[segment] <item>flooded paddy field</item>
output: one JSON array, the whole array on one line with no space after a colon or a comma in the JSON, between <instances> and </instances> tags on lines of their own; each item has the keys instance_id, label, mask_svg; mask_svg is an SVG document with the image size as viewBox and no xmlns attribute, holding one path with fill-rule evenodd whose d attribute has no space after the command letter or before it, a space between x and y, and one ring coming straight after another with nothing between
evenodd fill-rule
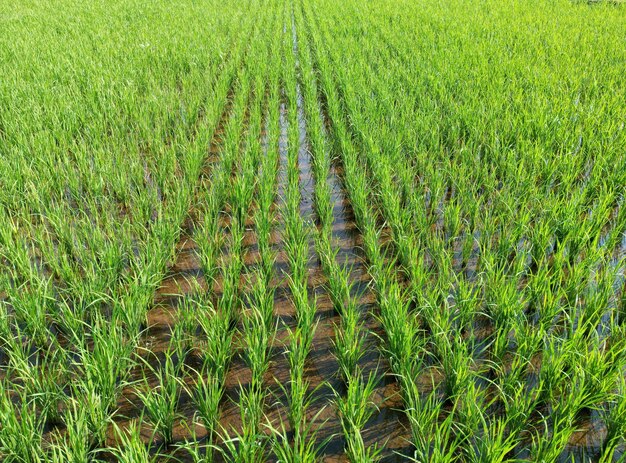
<instances>
[{"instance_id":1,"label":"flooded paddy field","mask_svg":"<svg viewBox=\"0 0 626 463\"><path fill-rule=\"evenodd\" d=\"M112 462L505 462L612 463L626 460L626 106L624 10L620 3L571 1L479 2L280 0L143 2L114 0L109 4L47 0L28 5L11 0L0 9L0 366L0 461L9 463Z\"/></svg>"}]
</instances>

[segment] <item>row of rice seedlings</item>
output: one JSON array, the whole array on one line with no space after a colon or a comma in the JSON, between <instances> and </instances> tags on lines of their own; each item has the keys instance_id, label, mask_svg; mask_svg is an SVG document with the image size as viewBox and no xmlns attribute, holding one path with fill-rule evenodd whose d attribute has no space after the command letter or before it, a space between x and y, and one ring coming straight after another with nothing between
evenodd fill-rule
<instances>
[{"instance_id":1,"label":"row of rice seedlings","mask_svg":"<svg viewBox=\"0 0 626 463\"><path fill-rule=\"evenodd\" d=\"M208 349L202 369L197 375L194 395L199 418L207 432L206 445L200 445L196 439L185 446L195 461L213 461L215 448L230 458L236 459L237 452L243 453L251 444L250 439L244 440L239 450L232 444L236 441L228 436L232 430L223 428L219 423L220 407L223 398L226 375L233 352L234 327L241 316L242 299L240 293L240 280L244 267L244 250L243 242L247 217L252 201L252 193L255 187L254 177L258 145L256 141L260 124L260 108L262 94L260 90L259 77L254 75L261 59L258 55L267 43L260 41L251 50L252 57L250 66L240 73L247 93L254 79L251 103L253 115L247 116L247 98L235 101L237 123L226 126L223 151L228 153L229 162L221 165L220 176L227 188L219 196L223 201L229 198L230 207L228 251L228 262L225 255L220 263L211 263L211 275L221 271L222 292L217 301L217 309L212 311L202 322ZM220 251L215 240L220 234L219 215L223 203L216 203L214 195L210 192L202 198L212 216L206 217L199 232L203 237L210 253L214 256ZM245 136L242 130L245 117L249 117L248 130ZM216 439L217 435L223 435L224 446L217 446ZM231 185L231 172L236 168L239 172ZM244 327L248 318L243 317ZM203 262L209 261L206 254ZM239 157L240 147L244 150ZM213 282L209 280L209 290Z\"/></svg>"},{"instance_id":2,"label":"row of rice seedlings","mask_svg":"<svg viewBox=\"0 0 626 463\"><path fill-rule=\"evenodd\" d=\"M279 33L274 33L271 38L268 56L268 77L266 82L257 79L257 88L262 88L264 84L266 95L264 118L264 130L260 135L260 144L258 148L260 156L259 169L258 193L255 198L257 209L254 219L258 249L258 254L254 276L254 281L250 304L258 310L264 326L271 332L275 333L277 327L274 311L276 265L276 252L272 247L272 232L276 223L276 211L273 206L275 202L277 183L276 167L278 163L279 115L278 111L279 101L280 61L281 57L280 50L281 37ZM275 15L272 30L277 31L281 24L281 15Z\"/></svg>"},{"instance_id":3,"label":"row of rice seedlings","mask_svg":"<svg viewBox=\"0 0 626 463\"><path fill-rule=\"evenodd\" d=\"M281 386L287 410L286 423L281 415L279 425L273 427L274 436L273 451L280 461L295 461L310 462L317 461L321 446L316 441L317 432L314 427L315 417L309 417L307 413L312 403L313 395L310 382L305 376L306 362L310 352L317 324L316 317L316 302L309 293L308 280L310 224L305 222L300 213L301 196L298 157L300 139L298 119L298 98L296 66L290 22L291 10L287 2L282 2L281 15L283 26L281 40L283 99L280 109L285 108L286 116L284 121L287 139L285 196L280 212L284 225L282 241L289 266L287 278L291 301L295 309L296 327L286 327L288 333L285 353L289 367L289 383Z\"/></svg>"},{"instance_id":4,"label":"row of rice seedlings","mask_svg":"<svg viewBox=\"0 0 626 463\"><path fill-rule=\"evenodd\" d=\"M243 320L243 339L245 343L243 355L251 372L250 384L240 386L240 407L243 430L241 434L237 434L238 449L234 440L229 443L230 461L265 461L268 443L264 432L265 411L268 406L268 393L265 379L270 365L271 349L276 337L277 323L274 315L275 279L275 264L276 254L271 245L271 233L275 220L275 213L272 209L276 186L276 174L278 122L277 116L278 100L277 85L280 69L276 62L280 57L277 47L280 35L276 33L273 37L268 55L270 85L267 116L273 120L266 122L270 130L265 151L260 161L259 189L256 201L257 207L254 217L258 247L258 257L249 279L250 293L247 297L247 308ZM257 77L257 89L265 88L265 81ZM277 29L280 17L276 15L273 30Z\"/></svg>"},{"instance_id":5,"label":"row of rice seedlings","mask_svg":"<svg viewBox=\"0 0 626 463\"><path fill-rule=\"evenodd\" d=\"M271 254L260 258L259 266L254 269L246 268L247 282L250 286L249 293L241 303L243 311L241 319L242 324L241 339L243 344L241 355L251 374L249 385L239 384L239 409L241 421L241 429L226 430L226 439L224 443L224 454L227 460L243 462L263 461L266 453L267 441L262 431L266 405L267 394L264 378L269 368L271 351L276 329L273 316L274 290L271 286L274 272L273 267L274 256ZM263 180L269 180L265 185L258 184L258 195L264 199L253 212L254 223L260 225L259 252L272 252L269 241L272 224L271 208L273 200L274 182L270 180L274 172L270 167L271 159L262 159L261 144L262 106L266 98L267 82L270 72L277 75L279 70L270 70L272 46L276 41L273 34L265 41L264 48L258 51L259 59L257 66L252 69L255 86L255 98L251 101L249 128L246 139L246 148L244 158L240 160L242 164L242 179L241 188L247 188L247 195L238 202L243 205L233 226L240 228L234 232L234 236L245 233L245 221L253 199L252 195L257 187L256 178L260 166L264 167ZM274 15L270 24L270 31L278 31L279 23Z\"/></svg>"},{"instance_id":6,"label":"row of rice seedlings","mask_svg":"<svg viewBox=\"0 0 626 463\"><path fill-rule=\"evenodd\" d=\"M323 270L327 278L328 289L335 308L341 317L341 325L335 327L335 336L334 347L340 370L340 374L346 386L345 394L335 390L335 403L340 419L346 443L346 452L351 462L377 461L380 451L379 447L366 447L362 434L363 428L375 410L371 398L378 381L375 371L365 377L359 363L365 353L365 343L367 335L358 301L359 296L354 294L349 267L340 265L337 260L337 251L332 244L333 205L327 180L330 173L330 163L329 148L326 144L318 99L318 92L308 45L301 34L297 34L300 42L299 50L300 76L303 84L304 106L308 122L307 129L313 152L313 164L315 179L315 207L320 224L316 236L316 249L321 261ZM301 15L294 15L293 27L299 30Z\"/></svg>"}]
</instances>

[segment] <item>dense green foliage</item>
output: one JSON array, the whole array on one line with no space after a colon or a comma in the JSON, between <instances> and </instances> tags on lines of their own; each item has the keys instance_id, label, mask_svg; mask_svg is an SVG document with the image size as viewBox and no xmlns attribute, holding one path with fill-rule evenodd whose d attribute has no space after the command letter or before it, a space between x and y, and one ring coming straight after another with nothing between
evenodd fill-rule
<instances>
[{"instance_id":1,"label":"dense green foliage","mask_svg":"<svg viewBox=\"0 0 626 463\"><path fill-rule=\"evenodd\" d=\"M77 2L72 0L6 1L0 7L0 460L10 463L170 460L254 462L376 461L461 462L541 461L550 462L625 461L626 409L626 9L617 3L532 0L413 1L249 0L242 2L206 0ZM395 416L385 403L398 403Z\"/></svg>"}]
</instances>

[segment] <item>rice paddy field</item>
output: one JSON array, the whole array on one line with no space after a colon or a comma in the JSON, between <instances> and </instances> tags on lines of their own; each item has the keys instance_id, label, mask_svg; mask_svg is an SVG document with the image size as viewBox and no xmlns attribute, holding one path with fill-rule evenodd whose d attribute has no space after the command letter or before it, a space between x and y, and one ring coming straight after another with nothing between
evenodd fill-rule
<instances>
[{"instance_id":1,"label":"rice paddy field","mask_svg":"<svg viewBox=\"0 0 626 463\"><path fill-rule=\"evenodd\" d=\"M606 1L536 0L152 0L3 0L0 6L0 461L10 463L168 462L469 462L626 462L626 5Z\"/></svg>"}]
</instances>

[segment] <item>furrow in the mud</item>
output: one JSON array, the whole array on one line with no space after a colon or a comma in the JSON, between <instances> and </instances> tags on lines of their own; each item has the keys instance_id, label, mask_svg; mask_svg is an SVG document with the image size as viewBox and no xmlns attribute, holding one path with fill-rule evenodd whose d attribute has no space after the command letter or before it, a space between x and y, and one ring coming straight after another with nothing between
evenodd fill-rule
<instances>
[{"instance_id":1,"label":"furrow in the mud","mask_svg":"<svg viewBox=\"0 0 626 463\"><path fill-rule=\"evenodd\" d=\"M366 348L366 353L361 361L361 366L365 376L375 373L382 374L381 382L376 389L373 399L378 411L367 424L363 433L365 444L371 446L381 443L381 436L384 436L381 456L383 461L389 462L402 461L396 453L403 450L409 437L405 415L401 412L402 404L398 383L389 372L390 368L387 361L380 353L379 339L384 336L384 330L375 315L377 310L376 297L371 287L372 281L367 269L366 257L363 251L363 244L346 191L336 166L332 166L327 181L331 190L331 199L333 203L333 221L332 238L335 246L340 249L337 257L340 263L346 265L351 269L350 276L354 292L359 295L359 306L364 315L365 327L369 332ZM326 115L322 112L322 117L326 124Z\"/></svg>"},{"instance_id":2,"label":"furrow in the mud","mask_svg":"<svg viewBox=\"0 0 626 463\"><path fill-rule=\"evenodd\" d=\"M334 406L330 402L333 396L333 390L342 391L343 384L338 374L339 366L334 354L332 341L335 335L335 327L340 325L340 317L334 309L333 304L327 289L327 279L323 271L319 257L316 252L313 233L311 229L308 246L309 257L308 292L315 298L316 314L318 322L305 374L313 389L317 389L317 396L309 411L309 419L316 417L319 424L318 433L318 442L328 441L323 450L323 460L329 462L346 461L344 452L345 440L341 430L341 424ZM314 180L310 144L307 137L307 123L303 105L303 100L299 82L296 86L299 136L298 163L301 197L300 212L310 229L317 220L314 208ZM294 49L297 53L297 40L294 33Z\"/></svg>"},{"instance_id":3,"label":"furrow in the mud","mask_svg":"<svg viewBox=\"0 0 626 463\"><path fill-rule=\"evenodd\" d=\"M365 317L365 327L370 333L367 346L367 353L362 361L364 373L375 371L382 375L382 380L375 392L373 399L379 410L367 424L363 433L366 445L377 445L382 448L381 457L383 461L400 461L404 459L398 454L406 454L410 435L406 417L402 410L403 406L398 383L390 372L390 367L386 359L381 354L377 339L384 338L384 330L376 316L375 298L371 286L371 280L362 246L362 239L357 226L343 179L343 167L340 155L333 158L328 182L331 189L333 205L333 219L332 236L334 241L340 243L337 258L352 266L351 279L355 281L354 290L361 293L360 304ZM324 93L320 91L318 97L324 137L333 130L332 121L326 112ZM381 436L385 436L384 445L381 445Z\"/></svg>"},{"instance_id":4,"label":"furrow in the mud","mask_svg":"<svg viewBox=\"0 0 626 463\"><path fill-rule=\"evenodd\" d=\"M362 372L366 375L386 371L390 368L380 354L376 339L371 333L382 336L380 324L373 315L375 311L375 297L370 287L371 280L365 264L365 257L362 250L362 240L358 232L353 213L336 165L332 165L328 176L325 180L330 192L332 211L331 244L336 251L338 263L349 268L352 288L364 317L365 327L369 332L365 354L361 362ZM322 269L312 242L310 248L312 269L310 280L318 298L319 324L314 341L314 349L311 355L311 365L317 369L306 373L320 375L320 384L324 384L324 375L327 383L323 389L341 391L342 383L338 375L339 365L333 353L333 340L336 328L341 324L341 318L335 310L326 289L328 281ZM386 375L373 396L378 412L367 425L364 435L367 446L380 443L381 434L387 436L387 442L381 456L384 461L396 461L395 451L403 447L407 434L401 420L403 416L397 409L401 407L397 384L390 375ZM306 219L314 215L314 184L310 145L307 139L307 121L303 107L303 101L299 83L296 88L297 96L298 119L300 135L299 163L302 199L301 212ZM344 450L345 442L339 419L335 410L330 409L326 423L320 437L331 439L324 453L325 461L342 461L346 459ZM325 130L329 123L320 107L319 113L323 137L327 137ZM292 24L294 53L298 53L298 40L294 24Z\"/></svg>"},{"instance_id":5,"label":"furrow in the mud","mask_svg":"<svg viewBox=\"0 0 626 463\"><path fill-rule=\"evenodd\" d=\"M282 215L286 204L288 148L288 125L286 113L286 106L281 96L277 108L268 108L277 112L275 126L268 126L268 131L274 130L276 134L275 145L268 146L268 155L276 155L276 189L271 209L274 214L274 221L270 234L270 247L275 256L273 267L273 277L271 284L274 290L273 309L277 331L270 349L270 363L263 382L267 385L268 396L266 402L265 418L272 428L292 433L288 419L286 390L289 386L290 375L287 357L289 330L296 326L296 313L288 280L289 270L289 264L285 244L285 223ZM275 457L269 449L266 455L266 461L275 461Z\"/></svg>"},{"instance_id":6,"label":"furrow in the mud","mask_svg":"<svg viewBox=\"0 0 626 463\"><path fill-rule=\"evenodd\" d=\"M274 263L274 280L272 284L276 290L274 294L274 312L278 326L278 333L273 347L274 355L268 373L270 380L279 384L286 384L289 377L287 364L284 354L283 343L287 341L285 327L293 328L295 324L295 309L291 300L291 292L286 278L289 273L289 266L284 243L284 220L281 214L285 206L285 197L287 186L287 129L286 106L281 101L278 111L278 141L277 145L278 155L276 195L274 199L275 223L271 233L271 242L272 250L277 254ZM270 412L270 422L274 423L274 415L276 410ZM272 386L272 392L278 394L276 388Z\"/></svg>"},{"instance_id":7,"label":"furrow in the mud","mask_svg":"<svg viewBox=\"0 0 626 463\"><path fill-rule=\"evenodd\" d=\"M277 207L283 206L285 202L285 198L287 183L287 152L288 148L287 145L288 141L287 128L286 107L284 102L281 101L279 111L279 121L280 129L278 145L279 154L278 177L277 195L278 195Z\"/></svg>"},{"instance_id":8,"label":"furrow in the mud","mask_svg":"<svg viewBox=\"0 0 626 463\"><path fill-rule=\"evenodd\" d=\"M296 84L299 138L298 159L300 190L301 197L300 206L300 213L305 222L311 223L313 219L314 188L313 180L313 173L310 158L310 145L307 138L307 129L303 106L302 96L299 84Z\"/></svg>"}]
</instances>

